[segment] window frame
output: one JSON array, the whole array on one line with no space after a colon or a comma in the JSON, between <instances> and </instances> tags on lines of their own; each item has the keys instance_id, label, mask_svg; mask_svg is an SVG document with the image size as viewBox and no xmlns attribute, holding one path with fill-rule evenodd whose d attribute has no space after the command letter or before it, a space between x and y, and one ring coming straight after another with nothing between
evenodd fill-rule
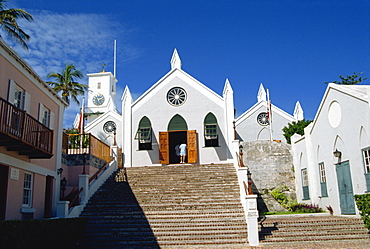
<instances>
[{"instance_id":1,"label":"window frame","mask_svg":"<svg viewBox=\"0 0 370 249\"><path fill-rule=\"evenodd\" d=\"M137 131L134 138L136 140L138 140L138 150L152 150L152 129L150 120L145 116L140 120Z\"/></svg>"},{"instance_id":2,"label":"window frame","mask_svg":"<svg viewBox=\"0 0 370 249\"><path fill-rule=\"evenodd\" d=\"M33 188L33 174L28 172L25 172L24 175L23 185L22 200L22 207L32 207Z\"/></svg>"},{"instance_id":3,"label":"window frame","mask_svg":"<svg viewBox=\"0 0 370 249\"><path fill-rule=\"evenodd\" d=\"M309 185L308 176L307 168L305 168L301 170L302 184L303 198L301 199L305 200L309 200L310 198L309 194L309 190L308 183Z\"/></svg>"},{"instance_id":4,"label":"window frame","mask_svg":"<svg viewBox=\"0 0 370 249\"><path fill-rule=\"evenodd\" d=\"M363 160L365 172L365 174L370 174L370 147L366 147L368 148L363 148L362 151ZM368 155L365 155L366 154Z\"/></svg>"},{"instance_id":5,"label":"window frame","mask_svg":"<svg viewBox=\"0 0 370 249\"><path fill-rule=\"evenodd\" d=\"M204 125L204 146L207 147L219 147L219 129L217 120L216 116L212 113L211 112L207 114L204 120L203 127Z\"/></svg>"}]
</instances>

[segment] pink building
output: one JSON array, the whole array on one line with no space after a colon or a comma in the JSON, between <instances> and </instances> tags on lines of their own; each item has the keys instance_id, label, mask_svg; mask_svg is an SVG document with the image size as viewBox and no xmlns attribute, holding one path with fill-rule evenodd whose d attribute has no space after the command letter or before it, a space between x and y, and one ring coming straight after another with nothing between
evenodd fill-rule
<instances>
[{"instance_id":1,"label":"pink building","mask_svg":"<svg viewBox=\"0 0 370 249\"><path fill-rule=\"evenodd\" d=\"M40 219L55 216L56 208L56 203L59 199L60 191L60 175L57 170L61 167L63 118L66 104L34 71L21 57L0 38L0 220L19 219Z\"/></svg>"}]
</instances>

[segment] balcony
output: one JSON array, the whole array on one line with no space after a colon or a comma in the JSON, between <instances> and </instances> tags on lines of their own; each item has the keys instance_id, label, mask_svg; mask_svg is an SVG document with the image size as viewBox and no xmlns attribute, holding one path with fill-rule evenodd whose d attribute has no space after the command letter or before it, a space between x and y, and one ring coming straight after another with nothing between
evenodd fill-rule
<instances>
[{"instance_id":1,"label":"balcony","mask_svg":"<svg viewBox=\"0 0 370 249\"><path fill-rule=\"evenodd\" d=\"M75 155L90 154L106 162L110 162L111 160L110 150L110 146L106 144L100 140L90 133L86 134L71 134L63 133L63 140L62 149L64 154L71 155Z\"/></svg>"},{"instance_id":2,"label":"balcony","mask_svg":"<svg viewBox=\"0 0 370 249\"><path fill-rule=\"evenodd\" d=\"M30 159L47 159L52 157L53 139L53 131L31 116L24 111L16 107L4 99L0 98L0 146L6 146L8 151L16 151L21 155L28 155Z\"/></svg>"}]
</instances>

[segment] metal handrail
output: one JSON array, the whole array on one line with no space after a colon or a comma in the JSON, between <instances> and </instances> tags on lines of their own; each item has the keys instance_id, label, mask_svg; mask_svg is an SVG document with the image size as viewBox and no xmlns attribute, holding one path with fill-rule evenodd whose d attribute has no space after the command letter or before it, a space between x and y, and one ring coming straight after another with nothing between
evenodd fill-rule
<instances>
[{"instance_id":1,"label":"metal handrail","mask_svg":"<svg viewBox=\"0 0 370 249\"><path fill-rule=\"evenodd\" d=\"M98 177L103 170L106 169L109 164L109 162L107 162L91 177L90 177L89 181L89 185L94 179L98 178Z\"/></svg>"},{"instance_id":2,"label":"metal handrail","mask_svg":"<svg viewBox=\"0 0 370 249\"><path fill-rule=\"evenodd\" d=\"M69 204L69 208L73 207L75 205L73 205L76 201L78 197L79 199L79 196L82 192L83 191L83 187L81 187L81 188L77 193L70 203Z\"/></svg>"}]
</instances>

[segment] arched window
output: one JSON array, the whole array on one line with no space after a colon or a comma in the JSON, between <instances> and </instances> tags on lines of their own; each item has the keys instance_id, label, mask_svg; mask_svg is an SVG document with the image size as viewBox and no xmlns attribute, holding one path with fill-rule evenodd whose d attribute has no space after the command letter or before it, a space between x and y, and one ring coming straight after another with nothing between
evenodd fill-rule
<instances>
[{"instance_id":1,"label":"arched window","mask_svg":"<svg viewBox=\"0 0 370 249\"><path fill-rule=\"evenodd\" d=\"M135 139L139 141L139 150L151 150L152 148L152 132L151 123L149 119L145 116L140 120L139 125L137 132L135 136Z\"/></svg>"},{"instance_id":2,"label":"arched window","mask_svg":"<svg viewBox=\"0 0 370 249\"><path fill-rule=\"evenodd\" d=\"M215 147L219 146L219 142L218 127L217 120L215 116L211 113L208 113L204 121L204 131L205 147Z\"/></svg>"}]
</instances>

